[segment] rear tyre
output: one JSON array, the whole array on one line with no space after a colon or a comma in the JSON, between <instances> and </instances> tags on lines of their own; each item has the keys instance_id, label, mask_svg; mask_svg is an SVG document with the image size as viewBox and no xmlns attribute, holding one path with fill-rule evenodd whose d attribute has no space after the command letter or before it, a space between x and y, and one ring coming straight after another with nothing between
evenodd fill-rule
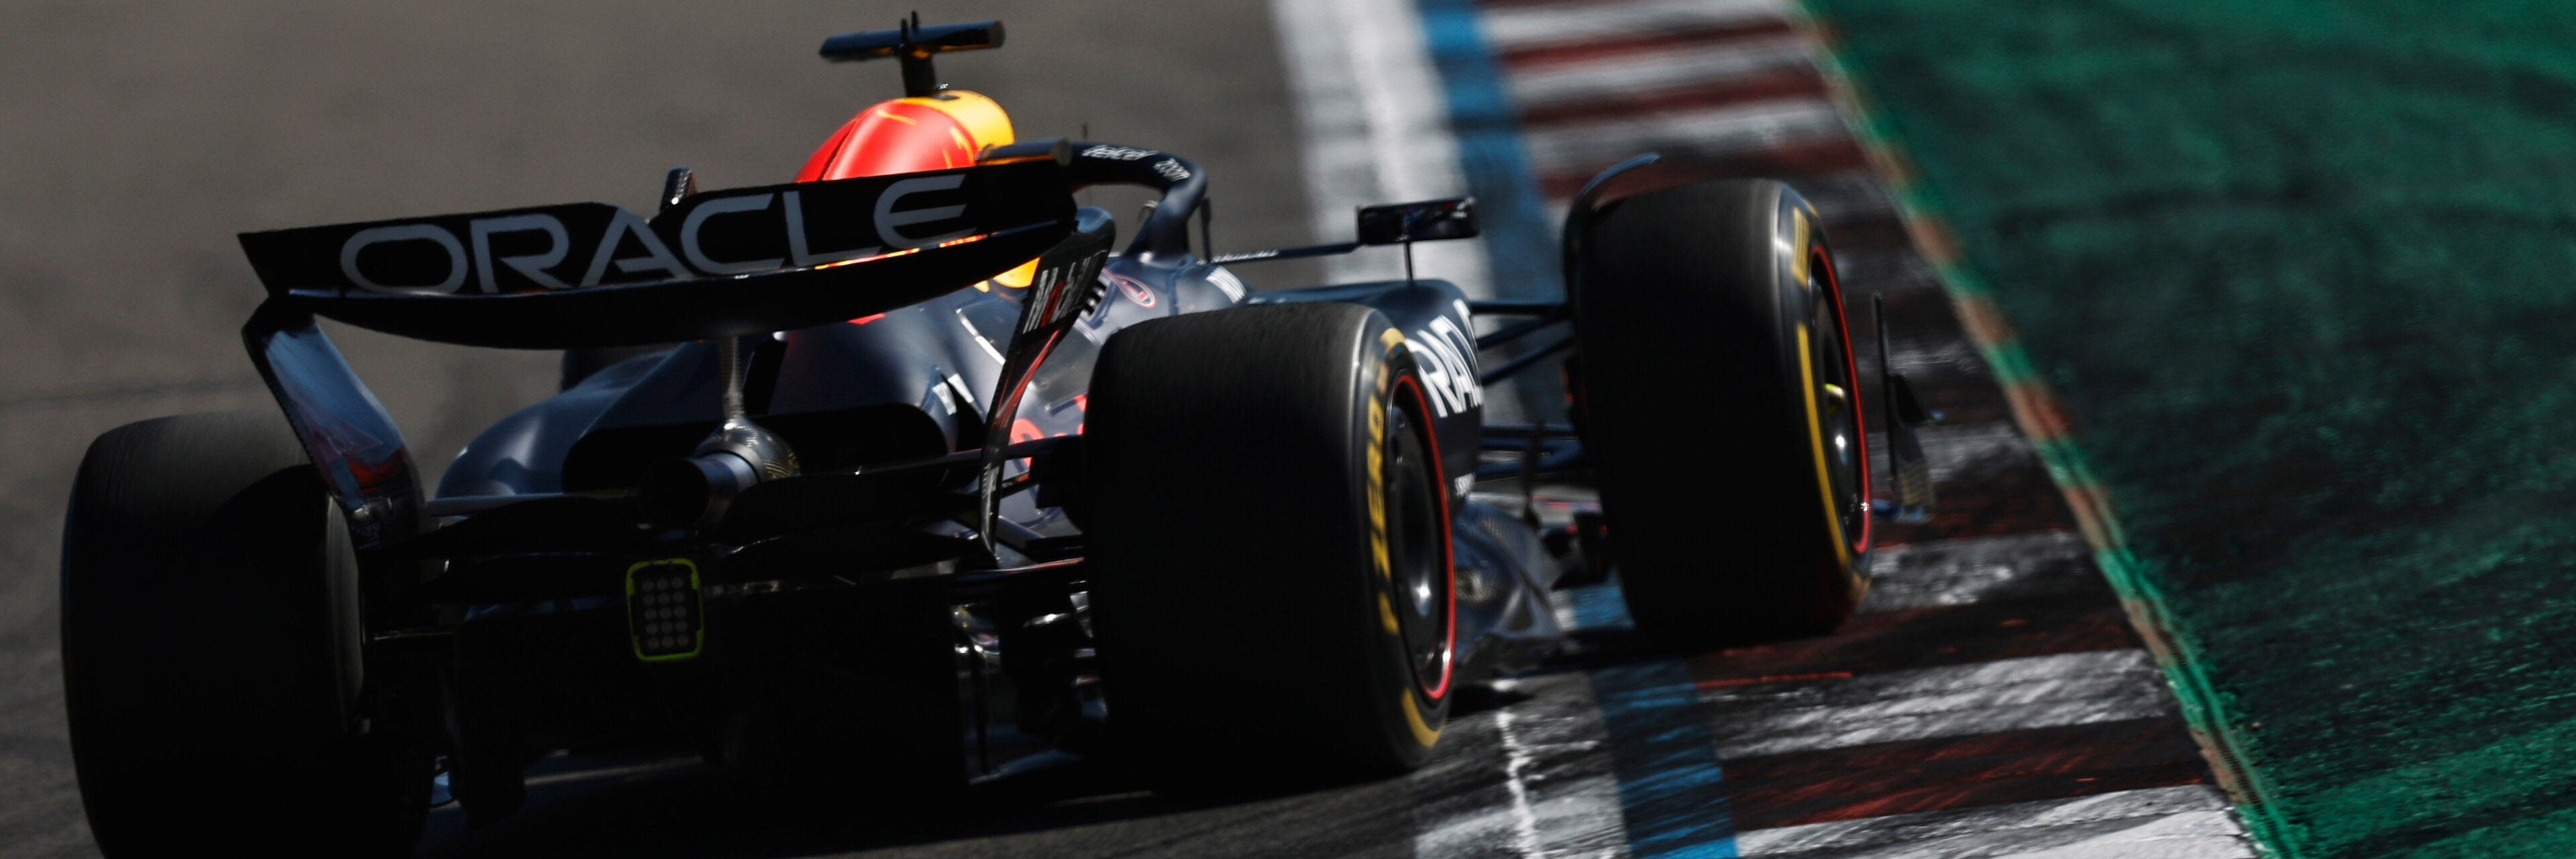
<instances>
[{"instance_id":1,"label":"rear tyre","mask_svg":"<svg viewBox=\"0 0 2576 859\"><path fill-rule=\"evenodd\" d=\"M1448 504L1422 387L1400 333L1370 308L1339 303L1255 306L1148 322L1122 331L1104 348L1094 374L1083 449L1087 536L1098 575L1094 607L1113 731L1167 783L1273 782L1283 776L1340 779L1407 771L1419 765L1440 734L1454 685L1455 612Z\"/></svg>"},{"instance_id":2,"label":"rear tyre","mask_svg":"<svg viewBox=\"0 0 2576 859\"><path fill-rule=\"evenodd\" d=\"M432 760L355 731L355 708L362 677L355 564L344 524L279 414L246 412L169 417L114 429L94 442L81 466L69 507L62 572L64 674L71 740L87 818L103 852L116 857L204 855L215 844L255 844L273 855L407 856L425 818Z\"/></svg>"},{"instance_id":3,"label":"rear tyre","mask_svg":"<svg viewBox=\"0 0 2576 859\"><path fill-rule=\"evenodd\" d=\"M1701 649L1829 633L1850 615L1864 589L1869 545L1867 456L1839 286L1812 206L1777 181L1724 181L1669 188L1611 203L1596 214L1582 244L1575 314L1580 354L1575 370L1578 421L1587 452L1601 470L1603 496L1628 607L1640 631L1666 647Z\"/></svg>"}]
</instances>

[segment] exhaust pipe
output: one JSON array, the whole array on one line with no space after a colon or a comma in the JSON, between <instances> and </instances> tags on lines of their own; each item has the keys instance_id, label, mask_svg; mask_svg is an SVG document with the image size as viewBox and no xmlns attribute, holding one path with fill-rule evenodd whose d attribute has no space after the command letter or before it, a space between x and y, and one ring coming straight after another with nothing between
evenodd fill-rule
<instances>
[{"instance_id":1,"label":"exhaust pipe","mask_svg":"<svg viewBox=\"0 0 2576 859\"><path fill-rule=\"evenodd\" d=\"M665 459L648 467L639 482L637 493L648 523L658 529L706 530L719 522L735 496L759 483L798 475L800 468L793 450L776 434L745 417L742 390L745 380L738 339L728 337L716 345L720 375L724 380L722 407L725 421L686 458Z\"/></svg>"}]
</instances>

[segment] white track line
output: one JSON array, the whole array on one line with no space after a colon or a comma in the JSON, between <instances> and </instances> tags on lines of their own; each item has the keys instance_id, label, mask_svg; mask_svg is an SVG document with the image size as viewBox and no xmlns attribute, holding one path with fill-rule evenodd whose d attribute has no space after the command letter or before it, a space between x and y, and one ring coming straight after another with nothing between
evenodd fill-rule
<instances>
[{"instance_id":1,"label":"white track line","mask_svg":"<svg viewBox=\"0 0 2576 859\"><path fill-rule=\"evenodd\" d=\"M1749 857L1834 857L1838 859L1945 859L1975 857L2085 857L2089 859L2240 859L2257 855L2229 815L2229 803L2219 791L2204 784L2128 791L2076 798L1898 815L1748 831L1737 834L1738 854Z\"/></svg>"},{"instance_id":2,"label":"white track line","mask_svg":"<svg viewBox=\"0 0 2576 859\"><path fill-rule=\"evenodd\" d=\"M1820 98L1792 98L1667 113L1597 120L1529 129L1524 136L1533 169L1542 174L1583 172L1642 151L1660 151L1672 156L1724 156L1812 141L1837 139L1847 136L1842 119L1831 103Z\"/></svg>"},{"instance_id":3,"label":"white track line","mask_svg":"<svg viewBox=\"0 0 2576 859\"><path fill-rule=\"evenodd\" d=\"M1460 719L1444 742L1471 738L1477 745L1472 754L1430 767L1415 777L1417 784L1492 775L1497 751L1501 760L1498 788L1469 794L1485 801L1426 805L1418 810L1415 856L1421 859L1468 859L1472 857L1522 857L1528 859L1607 859L1626 856L1624 821L1617 783L1606 751L1607 737L1587 680L1580 673L1559 673L1497 682L1498 693L1532 696L1507 708ZM1463 766L1484 770L1473 775L1451 769Z\"/></svg>"},{"instance_id":4,"label":"white track line","mask_svg":"<svg viewBox=\"0 0 2576 859\"><path fill-rule=\"evenodd\" d=\"M2005 421L1962 425L1936 424L1917 428L1916 433L1925 451L1935 484L1948 483L1963 474L1974 474L2023 464L2038 465L2036 451L2013 423ZM1870 449L1872 474L1890 474L1883 438L1878 438Z\"/></svg>"},{"instance_id":5,"label":"white track line","mask_svg":"<svg viewBox=\"0 0 2576 859\"><path fill-rule=\"evenodd\" d=\"M1530 857L1613 857L1625 855L1624 826L1618 785L1605 750L1608 740L1587 680L1577 673L1525 679L1499 688L1506 692L1524 692L1549 704L1496 715L1511 762L1508 773L1524 794L1533 819Z\"/></svg>"},{"instance_id":6,"label":"white track line","mask_svg":"<svg viewBox=\"0 0 2576 859\"><path fill-rule=\"evenodd\" d=\"M2074 532L2035 532L1891 546L1879 549L1872 560L1870 589L1859 609L1863 614L1921 607L1962 605L1999 599L2057 595L2084 589L2101 590L2099 574L2083 561L2090 556L2090 547Z\"/></svg>"},{"instance_id":7,"label":"white track line","mask_svg":"<svg viewBox=\"0 0 2576 859\"><path fill-rule=\"evenodd\" d=\"M1432 66L1420 20L1413 14L1396 14L1368 0L1273 0L1271 5L1302 126L1308 190L1316 239L1320 242L1349 241L1355 229L1355 210L1360 205L1460 196L1467 192L1457 142L1448 124L1445 90ZM1424 243L1413 250L1421 275L1450 280L1476 298L1493 297L1482 239ZM1391 249L1367 249L1325 260L1333 282L1398 279L1403 275L1403 257Z\"/></svg>"},{"instance_id":8,"label":"white track line","mask_svg":"<svg viewBox=\"0 0 2576 859\"><path fill-rule=\"evenodd\" d=\"M1492 7L1485 13L1486 39L1497 53L1548 46L1660 35L1688 30L1745 25L1786 18L1787 8L1777 0L1645 0L1624 3L1570 2Z\"/></svg>"},{"instance_id":9,"label":"white track line","mask_svg":"<svg viewBox=\"0 0 2576 859\"><path fill-rule=\"evenodd\" d=\"M1516 736L1512 725L1514 718L1508 707L1495 711L1494 718L1501 746L1506 756L1504 771L1512 821L1512 842L1518 854L1524 856L1540 855L1541 849L1537 815L1531 801L1528 780L1534 767L1533 750L1530 744Z\"/></svg>"},{"instance_id":10,"label":"white track line","mask_svg":"<svg viewBox=\"0 0 2576 859\"><path fill-rule=\"evenodd\" d=\"M1420 859L1481 859L1516 856L1514 798L1504 783L1504 761L1496 721L1498 711L1451 718L1427 763L1408 777L1414 824L1413 854Z\"/></svg>"},{"instance_id":11,"label":"white track line","mask_svg":"<svg viewBox=\"0 0 2576 859\"><path fill-rule=\"evenodd\" d=\"M1510 68L1506 75L1508 92L1521 109L1528 110L1589 101L1605 97L1712 84L1759 73L1811 67L1812 61L1803 41L1794 35L1776 35L1747 40L1722 50L1700 45L1637 51L1577 61L1526 64Z\"/></svg>"},{"instance_id":12,"label":"white track line","mask_svg":"<svg viewBox=\"0 0 2576 859\"><path fill-rule=\"evenodd\" d=\"M1712 730L1722 760L1839 748L1885 742L1955 737L2160 716L2176 711L2159 670L2143 650L2119 650L2018 658L1967 665L1881 673L1847 679L1787 682L1712 690L1702 696L1715 716Z\"/></svg>"},{"instance_id":13,"label":"white track line","mask_svg":"<svg viewBox=\"0 0 2576 859\"><path fill-rule=\"evenodd\" d=\"M1525 128L1524 141L1534 172L1543 176L1588 173L1631 155L1651 151L1674 157L1721 157L1800 143L1837 139L1848 135L1837 110L1827 101L1811 98L1789 98L1683 111L1580 120ZM1882 213L1893 215L1893 202L1880 190L1853 198L1828 216L1820 202L1819 214L1831 221ZM1571 205L1567 197L1551 197L1545 204L1550 222L1561 222ZM1793 179L1793 185L1831 185L1831 178ZM1831 187L1818 187L1818 196L1826 196Z\"/></svg>"}]
</instances>

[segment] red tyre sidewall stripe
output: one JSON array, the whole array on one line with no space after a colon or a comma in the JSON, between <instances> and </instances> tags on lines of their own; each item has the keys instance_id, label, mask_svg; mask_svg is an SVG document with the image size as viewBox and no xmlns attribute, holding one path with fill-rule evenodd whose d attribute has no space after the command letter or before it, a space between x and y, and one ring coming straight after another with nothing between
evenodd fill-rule
<instances>
[{"instance_id":1,"label":"red tyre sidewall stripe","mask_svg":"<svg viewBox=\"0 0 2576 859\"><path fill-rule=\"evenodd\" d=\"M1439 507L1440 554L1444 578L1444 599L1446 614L1440 676L1439 682L1424 694L1434 702L1444 699L1454 672L1456 621L1455 570L1447 482L1437 440L1436 426L1429 421L1430 409L1425 395L1414 375L1398 376L1397 385L1409 393L1414 405L1415 421L1427 446L1433 480L1434 495Z\"/></svg>"},{"instance_id":2,"label":"red tyre sidewall stripe","mask_svg":"<svg viewBox=\"0 0 2576 859\"><path fill-rule=\"evenodd\" d=\"M1845 368L1851 377L1852 418L1858 447L1859 482L1864 510L1871 504L1873 497L1866 426L1858 384L1859 370L1852 349L1852 343L1837 275L1829 254L1820 242L1811 244L1807 251L1813 258L1810 266L1823 274L1824 298L1830 305L1846 360ZM1853 551L1855 557L1865 554L1871 546L1873 516L1865 514L1861 518L1860 534Z\"/></svg>"}]
</instances>

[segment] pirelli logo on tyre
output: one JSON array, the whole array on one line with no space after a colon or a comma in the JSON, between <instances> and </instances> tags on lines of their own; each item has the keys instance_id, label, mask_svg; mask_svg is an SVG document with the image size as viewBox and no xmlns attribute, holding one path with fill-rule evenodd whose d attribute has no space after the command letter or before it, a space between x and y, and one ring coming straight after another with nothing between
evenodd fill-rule
<instances>
[{"instance_id":1,"label":"pirelli logo on tyre","mask_svg":"<svg viewBox=\"0 0 2576 859\"><path fill-rule=\"evenodd\" d=\"M1365 407L1368 435L1365 457L1366 508L1369 518L1370 559L1374 573L1392 589L1393 567L1389 547L1386 508L1386 485L1384 451L1386 432L1385 407L1392 383L1392 356L1407 343L1401 331L1387 327L1378 336L1381 353L1374 363L1374 377ZM1402 631L1386 590L1380 590L1377 600L1379 618L1386 634L1400 635Z\"/></svg>"}]
</instances>

